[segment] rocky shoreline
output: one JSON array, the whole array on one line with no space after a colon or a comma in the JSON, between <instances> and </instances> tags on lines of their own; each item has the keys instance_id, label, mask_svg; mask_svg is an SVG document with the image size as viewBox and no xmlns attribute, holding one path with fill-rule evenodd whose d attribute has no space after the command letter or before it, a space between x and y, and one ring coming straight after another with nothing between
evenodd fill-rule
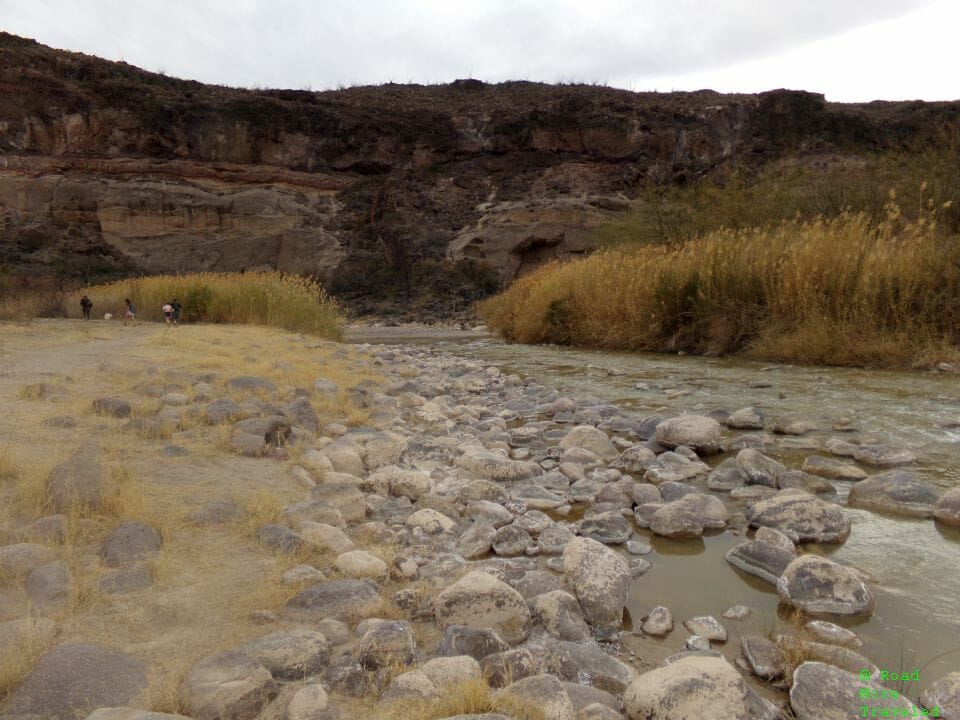
<instances>
[{"instance_id":1,"label":"rocky shoreline","mask_svg":"<svg viewBox=\"0 0 960 720\"><path fill-rule=\"evenodd\" d=\"M796 469L765 455L770 433L799 438L814 427L795 413L769 419L754 407L683 416L637 415L587 397L564 396L534 380L446 355L430 347L358 346L387 382L351 387L352 404L369 414L364 426L319 422L312 401L342 389L320 376L310 388L285 388L257 375L215 378L184 372L181 391L164 391L156 417L130 419L129 401L102 397L95 409L100 416L139 425L139 432L173 426L169 452L177 452L177 420L189 411L226 430L233 452L266 463L283 461L304 489L302 500L284 507L280 519L255 528L256 541L281 556L297 557L306 547L329 562L292 566L281 581L296 592L281 607L259 609L264 635L194 663L176 691L181 718L244 720L386 717L398 703L435 699L484 677L504 708L508 699L537 708L545 720L724 718L847 718L867 705L921 713L906 697L889 697L878 668L859 652L858 635L829 621L839 616L867 617L875 610L874 580L862 570L804 551L804 543L842 544L852 527L830 479L854 481L848 505L960 526L960 488L942 494L908 470L915 460L910 451L849 433L839 417L825 455L811 455ZM768 637L740 634L736 626L751 608L732 606L721 615L674 619L667 601L625 626L628 591L656 563L671 561L653 554L647 533L680 540L726 531L745 538L725 556L730 565L774 587L786 609L799 612L797 634ZM138 659L99 644L73 642L52 648L8 699L3 718L68 717L72 706L87 705L89 720L156 720L172 716L132 709L147 672ZM53 514L24 529L18 542L0 548L0 569L18 576L37 604L63 591L64 573L37 538L59 522ZM119 584L138 582L137 562L160 550L161 536L146 523L121 523L100 551ZM96 454L81 453L56 468L48 481L57 510L96 499L104 470ZM945 717L960 717L960 673L954 671L929 686L918 702ZM686 631L685 650L651 666L642 661L644 640ZM225 499L195 510L198 526L232 522L242 510ZM731 632L740 637L741 656L732 662L720 651ZM446 716L498 720L513 716L504 714ZM863 701L863 687L883 700ZM18 628L4 622L0 639ZM225 388L245 399L222 397Z\"/></svg>"}]
</instances>

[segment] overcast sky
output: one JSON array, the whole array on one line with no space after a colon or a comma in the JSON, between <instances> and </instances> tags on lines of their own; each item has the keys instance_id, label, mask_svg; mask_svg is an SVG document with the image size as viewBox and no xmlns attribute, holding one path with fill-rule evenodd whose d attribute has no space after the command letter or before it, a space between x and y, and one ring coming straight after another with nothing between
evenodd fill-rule
<instances>
[{"instance_id":1,"label":"overcast sky","mask_svg":"<svg viewBox=\"0 0 960 720\"><path fill-rule=\"evenodd\" d=\"M865 101L875 99L960 100L956 34L960 24L960 0L0 0L0 28L54 47L84 52L183 78L243 87L328 89L344 85L395 82L437 83L470 76L490 82L512 79L599 83L641 91L712 89L727 92L753 92L782 87L820 92L835 101Z\"/></svg>"}]
</instances>

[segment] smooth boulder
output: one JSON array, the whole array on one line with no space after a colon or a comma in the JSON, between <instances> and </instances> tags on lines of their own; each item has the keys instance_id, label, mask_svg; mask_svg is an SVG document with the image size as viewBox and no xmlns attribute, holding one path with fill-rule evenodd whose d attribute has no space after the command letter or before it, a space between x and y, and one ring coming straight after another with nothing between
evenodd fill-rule
<instances>
[{"instance_id":1,"label":"smooth boulder","mask_svg":"<svg viewBox=\"0 0 960 720\"><path fill-rule=\"evenodd\" d=\"M705 718L723 718L727 720L748 720L750 713L747 685L734 667L719 657L687 656L676 660L668 665L640 675L625 691L623 701L629 720L701 720Z\"/></svg>"},{"instance_id":2,"label":"smooth boulder","mask_svg":"<svg viewBox=\"0 0 960 720\"><path fill-rule=\"evenodd\" d=\"M753 504L746 513L748 522L754 527L770 527L796 536L800 542L840 543L848 538L851 528L851 521L841 507L819 499L805 492L793 490L785 490Z\"/></svg>"},{"instance_id":3,"label":"smooth boulder","mask_svg":"<svg viewBox=\"0 0 960 720\"><path fill-rule=\"evenodd\" d=\"M225 651L201 660L189 672L179 687L178 696L180 704L186 713L197 720L253 720L279 690L268 669L251 657L236 651Z\"/></svg>"},{"instance_id":4,"label":"smooth boulder","mask_svg":"<svg viewBox=\"0 0 960 720\"><path fill-rule=\"evenodd\" d=\"M665 447L673 449L679 446L684 446L690 448L699 453L715 453L720 450L721 428L717 421L709 417L697 415L685 415L661 421L656 427L655 436L657 441Z\"/></svg>"},{"instance_id":5,"label":"smooth boulder","mask_svg":"<svg viewBox=\"0 0 960 720\"><path fill-rule=\"evenodd\" d=\"M814 555L802 555L791 562L784 570L777 582L777 592L784 601L808 613L824 613L842 615L869 616L873 611L875 600L873 592L854 571L828 559Z\"/></svg>"},{"instance_id":6,"label":"smooth boulder","mask_svg":"<svg viewBox=\"0 0 960 720\"><path fill-rule=\"evenodd\" d=\"M522 595L508 585L488 574L480 571L475 571L465 576L439 594L434 601L434 613L437 624L444 629L453 624L492 629L509 644L514 645L523 641L529 633L531 622L530 612Z\"/></svg>"},{"instance_id":7,"label":"smooth boulder","mask_svg":"<svg viewBox=\"0 0 960 720\"><path fill-rule=\"evenodd\" d=\"M851 487L848 498L848 505L887 513L916 517L932 517L940 495L934 487L921 481L910 471L894 470L876 475L857 483Z\"/></svg>"},{"instance_id":8,"label":"smooth boulder","mask_svg":"<svg viewBox=\"0 0 960 720\"><path fill-rule=\"evenodd\" d=\"M599 542L586 538L576 538L567 544L563 552L563 566L566 580L579 601L586 621L603 635L619 631L622 621L623 609L626 604L631 578L629 566L622 557Z\"/></svg>"},{"instance_id":9,"label":"smooth boulder","mask_svg":"<svg viewBox=\"0 0 960 720\"><path fill-rule=\"evenodd\" d=\"M889 689L871 680L865 680L854 674L825 663L813 661L803 663L794 671L793 684L789 695L791 707L798 720L848 720L852 717L861 717L860 708L865 705L872 706L882 706L898 712L902 709L907 717L915 709L904 697L892 697ZM865 700L860 693L865 690L869 693L876 693L871 701Z\"/></svg>"},{"instance_id":10,"label":"smooth boulder","mask_svg":"<svg viewBox=\"0 0 960 720\"><path fill-rule=\"evenodd\" d=\"M146 665L138 659L96 643L82 642L71 642L59 645L40 658L31 672L9 696L5 711L7 716L35 716L60 720L74 720L77 708L113 707L128 705L147 687Z\"/></svg>"}]
</instances>

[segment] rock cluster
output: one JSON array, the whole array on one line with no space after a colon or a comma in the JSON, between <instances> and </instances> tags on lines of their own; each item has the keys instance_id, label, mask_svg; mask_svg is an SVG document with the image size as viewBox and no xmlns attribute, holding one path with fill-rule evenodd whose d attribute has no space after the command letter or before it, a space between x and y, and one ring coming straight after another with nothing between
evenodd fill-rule
<instances>
[{"instance_id":1,"label":"rock cluster","mask_svg":"<svg viewBox=\"0 0 960 720\"><path fill-rule=\"evenodd\" d=\"M501 703L534 702L548 718L772 718L770 705L752 690L740 671L712 648L728 640L728 625L751 612L740 605L728 610L721 621L710 615L677 619L687 633L684 651L643 673L620 646L631 586L666 557L650 555L656 542L693 542L714 531L757 532L726 553L729 564L770 584L784 602L812 615L870 615L877 598L858 570L803 551L803 543L841 543L851 534L851 519L824 478L854 484L849 504L954 522L954 494L941 497L905 470L890 470L869 477L859 466L817 456L806 457L803 470L792 469L745 441L757 432L725 438L724 429L763 430L764 415L753 407L719 415L635 416L605 402L573 398L492 367L452 360L431 349L367 349L388 380L384 386L353 388L353 400L371 418L366 426L321 425L306 397L336 391L321 379L289 400L271 380L250 376L230 377L219 390L205 380L202 402L170 391L154 422L172 424L185 413L209 425L223 425L231 450L255 463L296 458L288 470L303 487L303 496L252 534L265 550L285 558L307 550L322 553L328 563L290 564L281 581L292 588L288 602L261 617L274 626L255 638L197 661L180 683L177 702L188 717L239 720L280 717L333 720L345 699L375 697L382 703L439 697L456 684L485 677ZM98 720L140 718L125 707L141 692L147 672L140 660L97 645L63 644L52 650L10 697L8 714L66 717L68 704L87 703ZM849 692L847 671L868 660L855 652L856 635L821 618L808 624L809 639L741 637L744 668L767 682L785 678L785 657L800 648L812 661L797 669L790 700L797 717L813 716ZM39 606L56 606L70 590L72 578L48 547L26 536L63 533L55 515L24 529L23 541L0 547L0 573L6 582L21 582ZM100 548L101 593L141 592L154 582L150 563L166 542L154 527L130 519L119 523ZM54 469L47 482L56 509L97 506L109 491L109 476L96 452L84 451ZM227 498L196 507L190 517L199 527L235 522L242 512ZM667 605L657 605L635 623L633 634L664 637L674 632L675 620ZM810 422L791 415L778 420L773 431L798 437L814 429ZM61 700L49 688L59 672L66 678ZM97 410L117 421L115 397ZM955 683L934 687L937 697L951 698ZM892 454L866 449L874 467ZM726 449L732 456L711 468L709 457Z\"/></svg>"}]
</instances>

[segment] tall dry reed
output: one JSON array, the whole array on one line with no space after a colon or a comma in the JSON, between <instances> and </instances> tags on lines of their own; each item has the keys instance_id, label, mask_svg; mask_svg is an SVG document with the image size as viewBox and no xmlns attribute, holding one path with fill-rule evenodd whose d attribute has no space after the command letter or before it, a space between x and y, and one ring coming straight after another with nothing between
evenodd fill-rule
<instances>
[{"instance_id":1,"label":"tall dry reed","mask_svg":"<svg viewBox=\"0 0 960 720\"><path fill-rule=\"evenodd\" d=\"M937 228L937 213L950 207L929 207L915 220L906 220L891 199L879 224L861 213L785 222L773 227L716 231L677 246L651 245L607 250L573 262L554 262L521 279L504 292L479 306L489 325L510 340L530 343L555 342L610 349L712 353L746 352L761 357L810 363L899 366L917 364L956 355L960 336L960 238L943 235Z\"/></svg>"},{"instance_id":2,"label":"tall dry reed","mask_svg":"<svg viewBox=\"0 0 960 720\"><path fill-rule=\"evenodd\" d=\"M341 339L344 322L339 307L318 283L305 278L273 272L253 273L202 273L183 275L164 275L124 280L85 289L94 304L93 313L98 318L109 312L116 318L123 317L126 297L137 307L137 319L163 321L162 306L176 297L182 305L182 322L197 322L264 325L299 332L306 332L333 339ZM66 304L70 316L80 316L79 299L82 292L71 294Z\"/></svg>"}]
</instances>

